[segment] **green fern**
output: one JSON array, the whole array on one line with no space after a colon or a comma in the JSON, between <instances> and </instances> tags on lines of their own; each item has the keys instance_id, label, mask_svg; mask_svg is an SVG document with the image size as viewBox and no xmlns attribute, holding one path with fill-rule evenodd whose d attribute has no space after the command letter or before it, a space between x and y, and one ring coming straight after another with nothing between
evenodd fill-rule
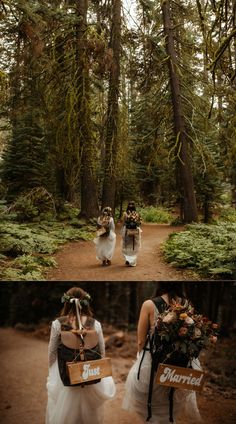
<instances>
[{"instance_id":1,"label":"green fern","mask_svg":"<svg viewBox=\"0 0 236 424\"><path fill-rule=\"evenodd\" d=\"M150 207L141 208L138 210L144 222L161 223L169 223L171 220L171 216L169 212L163 208L159 207L149 206Z\"/></svg>"},{"instance_id":2,"label":"green fern","mask_svg":"<svg viewBox=\"0 0 236 424\"><path fill-rule=\"evenodd\" d=\"M222 274L230 276L236 272L236 223L223 223L216 225L196 224L188 225L185 231L171 234L166 242L163 246L163 249L166 260L176 267L192 269L203 275L213 276L222 275Z\"/></svg>"},{"instance_id":3,"label":"green fern","mask_svg":"<svg viewBox=\"0 0 236 424\"><path fill-rule=\"evenodd\" d=\"M2 265L1 276L1 280L42 280L45 267L56 266L56 261L52 258L44 255L50 255L56 252L59 246L69 241L84 240L90 240L94 235L94 226L76 228L63 222L52 221L48 221L36 223L21 223L4 221L0 225L0 236L1 240L0 251L1 267Z\"/></svg>"}]
</instances>

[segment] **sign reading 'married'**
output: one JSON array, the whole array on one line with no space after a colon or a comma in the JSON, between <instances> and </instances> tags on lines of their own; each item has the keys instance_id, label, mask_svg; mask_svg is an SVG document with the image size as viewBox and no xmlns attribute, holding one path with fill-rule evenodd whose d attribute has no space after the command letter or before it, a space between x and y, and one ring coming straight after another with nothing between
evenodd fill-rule
<instances>
[{"instance_id":1,"label":"sign reading 'married'","mask_svg":"<svg viewBox=\"0 0 236 424\"><path fill-rule=\"evenodd\" d=\"M190 368L186 368L180 367L164 364L159 364L157 374L157 384L168 386L198 391L200 392L203 387L205 374L201 371L195 370Z\"/></svg>"},{"instance_id":2,"label":"sign reading 'married'","mask_svg":"<svg viewBox=\"0 0 236 424\"><path fill-rule=\"evenodd\" d=\"M101 358L103 359L81 362L73 362L67 363L67 368L71 384L85 383L85 382L94 380L98 380L105 377L112 375L111 362L110 358Z\"/></svg>"}]
</instances>

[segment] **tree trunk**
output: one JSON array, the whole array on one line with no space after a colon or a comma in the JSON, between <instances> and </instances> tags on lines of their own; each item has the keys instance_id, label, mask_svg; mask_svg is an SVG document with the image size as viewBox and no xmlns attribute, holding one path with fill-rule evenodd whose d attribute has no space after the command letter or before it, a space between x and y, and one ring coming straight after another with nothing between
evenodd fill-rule
<instances>
[{"instance_id":1,"label":"tree trunk","mask_svg":"<svg viewBox=\"0 0 236 424\"><path fill-rule=\"evenodd\" d=\"M80 0L77 4L77 14L80 19L79 23L77 26L77 48L78 70L78 83L77 87L78 91L78 121L81 152L81 209L80 216L88 219L98 215L99 211L98 205L97 188L95 175L96 163L94 143L91 127L91 121L89 103L89 94L90 90L89 77L89 67L87 58L86 43L87 15L88 4L87 0Z\"/></svg>"},{"instance_id":2,"label":"tree trunk","mask_svg":"<svg viewBox=\"0 0 236 424\"><path fill-rule=\"evenodd\" d=\"M212 216L210 206L210 202L208 194L207 193L204 197L203 209L204 213L204 223L209 223Z\"/></svg>"},{"instance_id":3,"label":"tree trunk","mask_svg":"<svg viewBox=\"0 0 236 424\"><path fill-rule=\"evenodd\" d=\"M164 31L166 42L166 49L168 57L168 63L170 83L174 118L174 129L176 140L177 164L179 171L181 187L180 188L182 193L184 205L184 222L190 222L197 221L197 210L192 171L191 166L191 155L190 144L187 137L182 105L180 87L180 83L177 68L177 58L174 43L173 32L171 20L170 3L168 0L162 0L162 8L164 27Z\"/></svg>"},{"instance_id":4,"label":"tree trunk","mask_svg":"<svg viewBox=\"0 0 236 424\"><path fill-rule=\"evenodd\" d=\"M115 205L116 179L117 155L119 139L118 133L119 107L118 103L119 91L120 63L121 27L121 0L113 0L113 16L111 34L110 47L113 53L113 60L111 66L109 81L108 104L106 129L105 148L105 172L103 185L102 202L102 206L111 206L114 211Z\"/></svg>"}]
</instances>

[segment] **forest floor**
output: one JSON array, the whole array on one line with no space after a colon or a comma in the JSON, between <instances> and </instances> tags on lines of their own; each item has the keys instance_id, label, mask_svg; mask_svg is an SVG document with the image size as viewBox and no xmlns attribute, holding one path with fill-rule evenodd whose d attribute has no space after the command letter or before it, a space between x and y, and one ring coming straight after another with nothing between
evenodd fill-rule
<instances>
[{"instance_id":1,"label":"forest floor","mask_svg":"<svg viewBox=\"0 0 236 424\"><path fill-rule=\"evenodd\" d=\"M176 281L198 279L197 275L186 271L175 269L165 262L161 252L161 245L168 237L171 233L183 230L183 226L174 227L166 224L144 224L142 227L142 245L140 250L136 267L127 267L121 252L121 243L120 226L116 225L116 232L117 238L115 252L112 261L112 266L104 267L96 260L95 247L93 241L81 241L68 243L59 250L54 256L57 263L57 267L49 271L46 275L46 280L67 281L148 281L162 281L178 280Z\"/></svg>"},{"instance_id":2,"label":"forest floor","mask_svg":"<svg viewBox=\"0 0 236 424\"><path fill-rule=\"evenodd\" d=\"M0 328L1 347L0 354L1 372L0 387L1 391L0 410L1 423L6 424L44 424L46 404L47 352L48 333L43 334L21 332L11 328ZM106 404L104 424L141 424L140 420L136 415L122 410L121 406L124 393L124 383L128 372L135 358L135 332L125 334L125 343L119 348L113 345L108 348L107 354L112 357L113 373L117 388L117 394L114 400L110 401ZM203 419L202 424L234 424L236 420L236 389L229 386L227 389L223 386L218 385L213 382L216 371L211 369L202 394L198 395L198 404ZM231 362L230 375L234 374L232 370L236 370L236 359L233 355L235 348L235 340L231 339L218 346L220 351L226 349ZM226 368L225 362L227 355L214 352L215 361L210 360L209 364L215 363L219 373ZM189 424L186 420L182 419L178 424Z\"/></svg>"}]
</instances>

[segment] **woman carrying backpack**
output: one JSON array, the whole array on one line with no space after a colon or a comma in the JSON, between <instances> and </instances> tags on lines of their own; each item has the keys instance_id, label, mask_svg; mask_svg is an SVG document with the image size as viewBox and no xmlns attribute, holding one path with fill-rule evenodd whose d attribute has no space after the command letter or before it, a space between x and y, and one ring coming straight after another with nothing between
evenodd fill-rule
<instances>
[{"instance_id":1,"label":"woman carrying backpack","mask_svg":"<svg viewBox=\"0 0 236 424\"><path fill-rule=\"evenodd\" d=\"M103 405L105 401L114 397L116 390L112 377L105 377L95 384L71 386L66 386L67 382L63 380L68 377L62 373L62 360L61 355L62 337L63 331L67 333L72 332L77 332L79 327L78 320L84 331L84 339L86 344L86 331L93 329L93 338L95 335L96 344L91 351L90 355L99 355L99 357L105 357L105 346L101 324L92 317L92 312L90 306L90 296L82 289L78 287L73 287L66 292L62 298L64 306L59 317L52 322L50 339L49 344L49 373L47 381L47 389L48 399L46 415L46 424L101 424L103 421Z\"/></svg>"},{"instance_id":2,"label":"woman carrying backpack","mask_svg":"<svg viewBox=\"0 0 236 424\"><path fill-rule=\"evenodd\" d=\"M95 244L96 248L96 258L101 261L103 266L107 266L111 265L111 260L113 256L115 248L116 242L115 226L113 217L112 216L112 209L109 207L105 207L102 211L101 215L98 217L97 224L97 237L93 240Z\"/></svg>"},{"instance_id":3,"label":"woman carrying backpack","mask_svg":"<svg viewBox=\"0 0 236 424\"><path fill-rule=\"evenodd\" d=\"M122 221L123 224L121 232L122 236L122 252L125 258L125 265L128 266L133 267L137 265L137 258L141 245L141 220L140 216L136 211L135 203L132 201L128 203L126 211L123 216Z\"/></svg>"},{"instance_id":4,"label":"woman carrying backpack","mask_svg":"<svg viewBox=\"0 0 236 424\"><path fill-rule=\"evenodd\" d=\"M125 394L123 402L123 409L137 413L143 421L158 424L168 424L178 418L183 416L191 419L191 423L197 423L202 421L198 410L196 399L196 395L194 391L178 389L173 390L169 387L158 385L153 378L151 383L151 374L153 357L150 347L152 334L154 334L154 329L159 315L165 311L175 301L182 302L184 297L181 288L181 283L177 282L159 282L155 297L151 300L145 301L141 308L138 325L138 349L137 358L128 375L125 387ZM199 361L196 357L192 364L192 368L200 369L200 365ZM171 392L173 396L170 401Z\"/></svg>"}]
</instances>

